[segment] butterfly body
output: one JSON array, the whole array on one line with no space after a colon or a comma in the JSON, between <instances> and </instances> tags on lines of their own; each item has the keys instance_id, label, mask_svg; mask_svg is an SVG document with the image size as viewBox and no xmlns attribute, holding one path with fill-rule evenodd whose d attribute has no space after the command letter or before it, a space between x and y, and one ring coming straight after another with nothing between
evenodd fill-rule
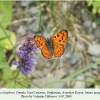
<instances>
[{"instance_id":1,"label":"butterfly body","mask_svg":"<svg viewBox=\"0 0 100 100\"><path fill-rule=\"evenodd\" d=\"M53 44L51 40L52 39L47 38L46 41L46 45L49 51L51 56L53 55Z\"/></svg>"},{"instance_id":2,"label":"butterfly body","mask_svg":"<svg viewBox=\"0 0 100 100\"><path fill-rule=\"evenodd\" d=\"M49 38L45 39L44 37L38 35L34 36L34 39L37 45L41 50L42 55L46 58L49 59L52 57L60 57L62 54L63 56L63 54L65 50L64 45L66 42L68 38L68 34L67 30L64 30L60 31L57 35L53 36L50 37L50 40Z\"/></svg>"}]
</instances>

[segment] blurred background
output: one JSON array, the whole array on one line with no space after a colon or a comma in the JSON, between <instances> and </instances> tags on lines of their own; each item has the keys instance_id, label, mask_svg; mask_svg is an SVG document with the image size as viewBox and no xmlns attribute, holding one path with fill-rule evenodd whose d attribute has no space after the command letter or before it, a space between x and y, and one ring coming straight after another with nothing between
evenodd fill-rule
<instances>
[{"instance_id":1,"label":"blurred background","mask_svg":"<svg viewBox=\"0 0 100 100\"><path fill-rule=\"evenodd\" d=\"M12 1L14 2L7 1L3 2L2 0L0 3L0 29L1 33L0 34L0 41L1 45L0 49L1 53L0 59L1 76L0 74L1 80L0 85L1 87L14 88L48 88L99 88L100 86L100 1L95 1L97 0L91 1L56 1L35 1L29 0L31 1ZM35 69L33 69L32 74L28 76L27 77L21 74L19 75L15 74L16 78L12 77L14 72L13 73L9 67L3 67L6 65L4 65L6 62L8 66L11 66L13 61L17 59L16 52L27 36L28 34L32 33L40 35L45 37L46 38L56 34L62 30L67 30L68 32L68 40L65 46L65 53L59 58L49 60L44 58L42 55L40 50L38 50L35 54L36 58L38 62ZM6 14L3 12L5 10ZM11 46L13 45L14 47ZM6 59L3 58L5 57ZM24 81L23 79L24 76Z\"/></svg>"}]
</instances>

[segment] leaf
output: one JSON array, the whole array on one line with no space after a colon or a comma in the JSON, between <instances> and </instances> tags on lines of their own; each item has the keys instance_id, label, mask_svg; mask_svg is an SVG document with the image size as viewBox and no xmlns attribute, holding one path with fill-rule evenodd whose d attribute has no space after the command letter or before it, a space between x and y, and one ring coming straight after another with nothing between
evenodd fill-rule
<instances>
[{"instance_id":1,"label":"leaf","mask_svg":"<svg viewBox=\"0 0 100 100\"><path fill-rule=\"evenodd\" d=\"M0 40L6 38L7 37L5 33L4 35L4 31L0 28ZM9 31L5 29L6 32L9 37L11 32L12 31Z\"/></svg>"},{"instance_id":2,"label":"leaf","mask_svg":"<svg viewBox=\"0 0 100 100\"><path fill-rule=\"evenodd\" d=\"M4 49L0 43L0 68L2 68L6 66L6 62Z\"/></svg>"},{"instance_id":3,"label":"leaf","mask_svg":"<svg viewBox=\"0 0 100 100\"><path fill-rule=\"evenodd\" d=\"M98 10L98 13L100 13L100 7Z\"/></svg>"},{"instance_id":4,"label":"leaf","mask_svg":"<svg viewBox=\"0 0 100 100\"><path fill-rule=\"evenodd\" d=\"M7 80L11 78L12 78L12 71L10 67L11 66L6 66L8 67L5 67L3 75L4 79Z\"/></svg>"},{"instance_id":5,"label":"leaf","mask_svg":"<svg viewBox=\"0 0 100 100\"><path fill-rule=\"evenodd\" d=\"M0 82L1 82L3 75L3 71L1 69L0 71Z\"/></svg>"},{"instance_id":6,"label":"leaf","mask_svg":"<svg viewBox=\"0 0 100 100\"><path fill-rule=\"evenodd\" d=\"M100 1L94 1L96 2L92 2L94 3L92 4L94 8L100 7Z\"/></svg>"},{"instance_id":7,"label":"leaf","mask_svg":"<svg viewBox=\"0 0 100 100\"><path fill-rule=\"evenodd\" d=\"M15 87L18 88L27 88L29 84L28 82L24 81L23 82L19 83L21 82L16 82L16 83Z\"/></svg>"},{"instance_id":8,"label":"leaf","mask_svg":"<svg viewBox=\"0 0 100 100\"><path fill-rule=\"evenodd\" d=\"M6 87L9 88L27 88L29 86L29 82L26 82L28 81L21 79L23 78L18 79L18 78L17 76L14 80L10 80L7 84ZM19 80L24 80L22 81L18 82L20 81Z\"/></svg>"},{"instance_id":9,"label":"leaf","mask_svg":"<svg viewBox=\"0 0 100 100\"><path fill-rule=\"evenodd\" d=\"M15 86L15 82L13 81L9 81L11 82L6 83L6 88L14 88Z\"/></svg>"},{"instance_id":10,"label":"leaf","mask_svg":"<svg viewBox=\"0 0 100 100\"><path fill-rule=\"evenodd\" d=\"M6 88L27 88L29 84L30 83L25 80L26 77L25 76L24 77L22 73L18 73L17 71L15 72L15 71L13 71L10 69L10 67L7 67L4 69L4 74L3 74L4 78L6 81L9 80L9 82L6 83ZM19 74L16 76L16 72ZM15 76L16 76L16 77Z\"/></svg>"},{"instance_id":11,"label":"leaf","mask_svg":"<svg viewBox=\"0 0 100 100\"><path fill-rule=\"evenodd\" d=\"M2 26L6 28L11 20L12 18L12 2L10 1L0 1L0 22L2 25Z\"/></svg>"},{"instance_id":12,"label":"leaf","mask_svg":"<svg viewBox=\"0 0 100 100\"><path fill-rule=\"evenodd\" d=\"M98 9L93 8L92 10L93 14L96 14L97 10Z\"/></svg>"},{"instance_id":13,"label":"leaf","mask_svg":"<svg viewBox=\"0 0 100 100\"><path fill-rule=\"evenodd\" d=\"M27 88L28 86L27 82L22 82L24 83L20 82L22 83L16 82L13 80L11 81L6 84L6 88Z\"/></svg>"},{"instance_id":14,"label":"leaf","mask_svg":"<svg viewBox=\"0 0 100 100\"><path fill-rule=\"evenodd\" d=\"M93 2L91 1L86 1L88 2L88 6L91 6Z\"/></svg>"},{"instance_id":15,"label":"leaf","mask_svg":"<svg viewBox=\"0 0 100 100\"><path fill-rule=\"evenodd\" d=\"M20 87L23 88L27 88L29 86L29 82L30 82L28 77L24 76L22 73L18 73L20 74L17 76L16 83L16 87L15 85L16 88ZM21 81L20 82L20 80L21 80Z\"/></svg>"},{"instance_id":16,"label":"leaf","mask_svg":"<svg viewBox=\"0 0 100 100\"><path fill-rule=\"evenodd\" d=\"M8 39L8 38L5 38L1 40L0 41L2 45L5 49L6 50L10 50L14 48L12 47L15 46L16 42L16 37L14 33L10 31L6 30L7 34L9 34L9 38L11 40L12 44L10 42ZM13 44L13 46L11 45Z\"/></svg>"}]
</instances>

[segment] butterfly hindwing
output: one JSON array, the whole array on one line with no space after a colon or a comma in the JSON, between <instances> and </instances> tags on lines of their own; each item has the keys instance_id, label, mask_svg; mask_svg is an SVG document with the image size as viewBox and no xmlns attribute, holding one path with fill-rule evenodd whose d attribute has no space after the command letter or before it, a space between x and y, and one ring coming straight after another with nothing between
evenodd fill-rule
<instances>
[{"instance_id":1,"label":"butterfly hindwing","mask_svg":"<svg viewBox=\"0 0 100 100\"><path fill-rule=\"evenodd\" d=\"M67 30L63 30L61 31L56 35L51 37L51 40L54 42L61 44L65 44L68 38L68 34Z\"/></svg>"},{"instance_id":2,"label":"butterfly hindwing","mask_svg":"<svg viewBox=\"0 0 100 100\"><path fill-rule=\"evenodd\" d=\"M59 44L56 44L55 42L54 47L54 51L53 56L56 57L60 57L62 54L63 56L63 54L65 50L63 45Z\"/></svg>"},{"instance_id":3,"label":"butterfly hindwing","mask_svg":"<svg viewBox=\"0 0 100 100\"><path fill-rule=\"evenodd\" d=\"M47 47L45 44L41 50L42 55L46 58L49 59L51 58L51 56L50 52Z\"/></svg>"}]
</instances>

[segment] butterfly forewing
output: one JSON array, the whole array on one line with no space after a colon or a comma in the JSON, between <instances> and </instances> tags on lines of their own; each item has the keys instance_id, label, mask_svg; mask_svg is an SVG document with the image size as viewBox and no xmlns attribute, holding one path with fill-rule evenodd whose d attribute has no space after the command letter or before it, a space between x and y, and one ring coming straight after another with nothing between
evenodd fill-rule
<instances>
[{"instance_id":1,"label":"butterfly forewing","mask_svg":"<svg viewBox=\"0 0 100 100\"><path fill-rule=\"evenodd\" d=\"M68 38L68 34L67 30L63 30L61 31L56 35L51 37L51 40L54 42L61 44L65 44Z\"/></svg>"},{"instance_id":2,"label":"butterfly forewing","mask_svg":"<svg viewBox=\"0 0 100 100\"><path fill-rule=\"evenodd\" d=\"M36 35L35 34L34 39L38 47L41 48L45 45L46 45L46 39L45 38L41 36Z\"/></svg>"}]
</instances>

